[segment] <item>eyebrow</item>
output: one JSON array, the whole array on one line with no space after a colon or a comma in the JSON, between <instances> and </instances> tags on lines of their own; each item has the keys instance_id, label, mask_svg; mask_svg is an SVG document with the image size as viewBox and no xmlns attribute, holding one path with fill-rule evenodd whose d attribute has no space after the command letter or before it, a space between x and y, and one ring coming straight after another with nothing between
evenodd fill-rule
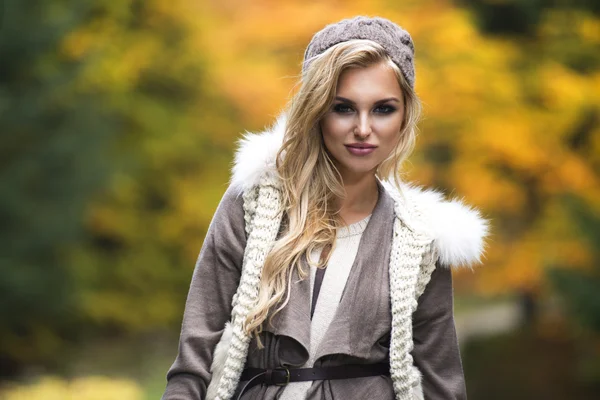
<instances>
[{"instance_id":1,"label":"eyebrow","mask_svg":"<svg viewBox=\"0 0 600 400\"><path fill-rule=\"evenodd\" d=\"M400 100L398 98L394 97L388 97L390 98L386 98L376 101L375 104L381 104L389 101L393 101L399 103L400 103ZM355 102L351 100L341 96L336 96L335 99L336 100L345 102L351 104L356 104Z\"/></svg>"}]
</instances>

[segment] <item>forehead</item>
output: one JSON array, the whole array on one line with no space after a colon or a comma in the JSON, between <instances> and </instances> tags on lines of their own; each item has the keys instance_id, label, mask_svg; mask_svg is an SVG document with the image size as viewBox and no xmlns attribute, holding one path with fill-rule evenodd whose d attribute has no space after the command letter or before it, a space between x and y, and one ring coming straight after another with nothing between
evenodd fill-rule
<instances>
[{"instance_id":1,"label":"forehead","mask_svg":"<svg viewBox=\"0 0 600 400\"><path fill-rule=\"evenodd\" d=\"M348 68L341 73L336 90L336 95L350 99L354 101L365 100L376 100L379 98L396 97L401 98L402 91L395 72L390 66L383 62L366 67L362 67Z\"/></svg>"}]
</instances>

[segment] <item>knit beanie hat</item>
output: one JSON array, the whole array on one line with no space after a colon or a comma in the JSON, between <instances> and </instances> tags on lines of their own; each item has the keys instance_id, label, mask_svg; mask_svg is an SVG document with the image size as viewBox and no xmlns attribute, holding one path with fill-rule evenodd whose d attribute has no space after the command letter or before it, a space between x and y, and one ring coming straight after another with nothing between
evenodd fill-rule
<instances>
[{"instance_id":1,"label":"knit beanie hat","mask_svg":"<svg viewBox=\"0 0 600 400\"><path fill-rule=\"evenodd\" d=\"M414 46L410 34L402 28L389 20L379 17L372 17L358 16L351 19L345 19L333 24L328 25L314 35L305 52L303 64L303 73L312 60L329 48L339 43L355 39L371 40L382 46L389 55L394 63L399 67L410 86L414 87L415 78L414 65Z\"/></svg>"}]
</instances>

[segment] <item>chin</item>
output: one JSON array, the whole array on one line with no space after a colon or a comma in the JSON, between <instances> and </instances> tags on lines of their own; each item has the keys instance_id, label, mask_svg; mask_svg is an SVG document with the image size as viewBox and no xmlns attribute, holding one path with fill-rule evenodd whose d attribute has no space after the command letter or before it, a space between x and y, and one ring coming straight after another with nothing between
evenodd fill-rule
<instances>
[{"instance_id":1,"label":"chin","mask_svg":"<svg viewBox=\"0 0 600 400\"><path fill-rule=\"evenodd\" d=\"M344 176L353 176L357 177L369 175L375 175L377 169L377 165L363 165L359 166L355 165L351 165L345 164L347 165L342 165L340 169L340 173Z\"/></svg>"}]
</instances>

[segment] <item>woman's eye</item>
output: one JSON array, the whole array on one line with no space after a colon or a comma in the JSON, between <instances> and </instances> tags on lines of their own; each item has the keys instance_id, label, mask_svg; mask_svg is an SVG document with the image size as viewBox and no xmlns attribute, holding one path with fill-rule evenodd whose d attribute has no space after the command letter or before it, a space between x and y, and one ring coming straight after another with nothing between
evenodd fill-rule
<instances>
[{"instance_id":1,"label":"woman's eye","mask_svg":"<svg viewBox=\"0 0 600 400\"><path fill-rule=\"evenodd\" d=\"M353 111L351 107L345 104L337 104L333 106L333 111L337 113L348 113Z\"/></svg>"},{"instance_id":2,"label":"woman's eye","mask_svg":"<svg viewBox=\"0 0 600 400\"><path fill-rule=\"evenodd\" d=\"M387 105L379 105L381 106L377 106L374 110L375 113L384 114L389 114L395 111L396 110L394 107Z\"/></svg>"}]
</instances>

